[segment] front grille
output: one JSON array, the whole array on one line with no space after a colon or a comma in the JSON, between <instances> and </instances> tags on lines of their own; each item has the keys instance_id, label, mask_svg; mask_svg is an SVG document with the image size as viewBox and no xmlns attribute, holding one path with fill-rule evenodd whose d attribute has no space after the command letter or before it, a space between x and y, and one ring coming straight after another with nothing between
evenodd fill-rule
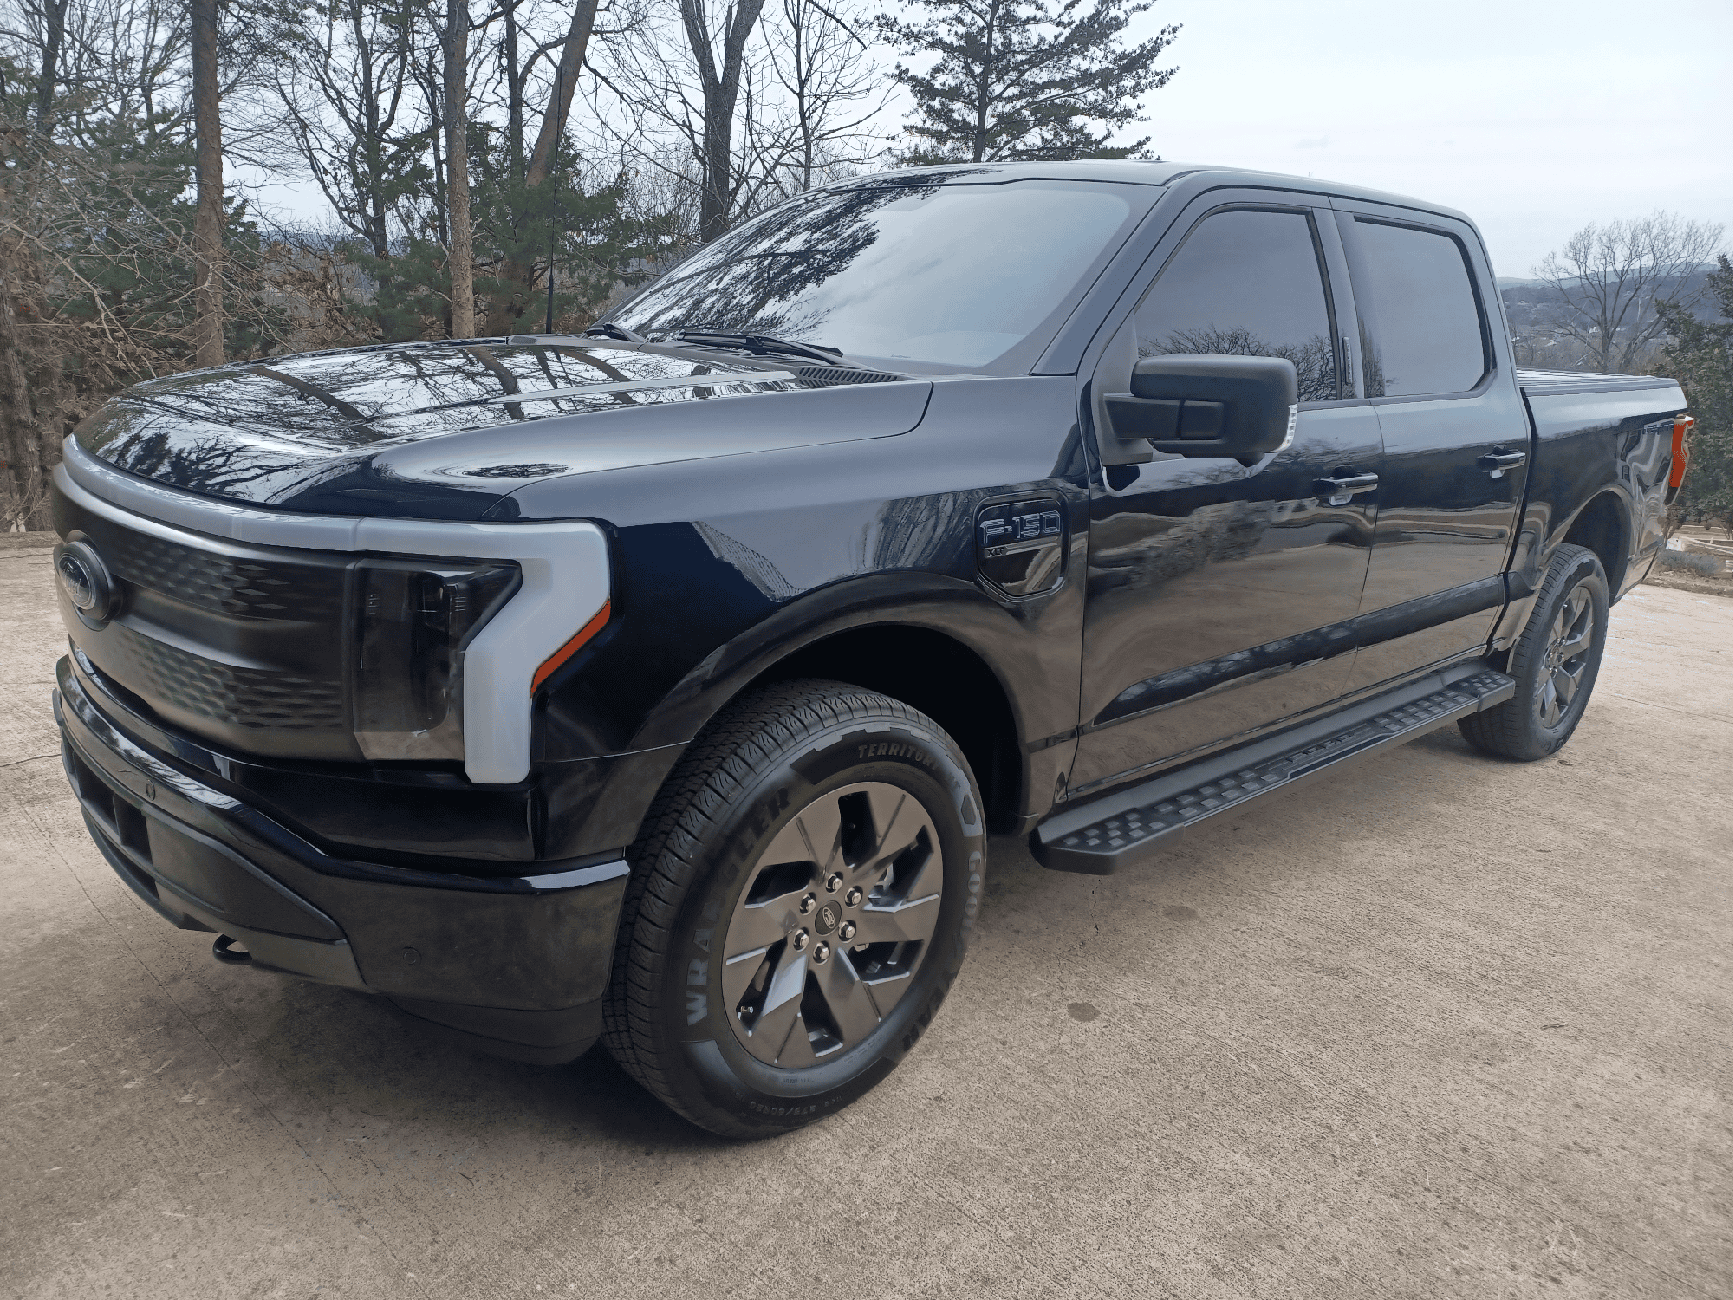
<instances>
[{"instance_id":1,"label":"front grille","mask_svg":"<svg viewBox=\"0 0 1733 1300\"><path fill-rule=\"evenodd\" d=\"M103 553L116 577L176 600L240 617L261 618L292 618L302 621L341 618L342 586L331 582L329 570L280 560L268 562L214 553L152 535L133 532L122 547Z\"/></svg>"},{"instance_id":2,"label":"front grille","mask_svg":"<svg viewBox=\"0 0 1733 1300\"><path fill-rule=\"evenodd\" d=\"M116 581L117 608L106 624L90 628L63 598L63 616L70 638L86 662L162 723L233 751L281 758L356 761L362 758L353 732L347 675L347 608L356 556L241 544L86 509L55 491L56 531L83 534Z\"/></svg>"},{"instance_id":3,"label":"front grille","mask_svg":"<svg viewBox=\"0 0 1733 1300\"><path fill-rule=\"evenodd\" d=\"M219 662L118 625L113 629L120 663L110 664L107 671L121 681L135 681L134 692L149 702L179 708L207 720L242 727L307 731L346 729L347 710L340 681L321 680L278 671L264 670Z\"/></svg>"}]
</instances>

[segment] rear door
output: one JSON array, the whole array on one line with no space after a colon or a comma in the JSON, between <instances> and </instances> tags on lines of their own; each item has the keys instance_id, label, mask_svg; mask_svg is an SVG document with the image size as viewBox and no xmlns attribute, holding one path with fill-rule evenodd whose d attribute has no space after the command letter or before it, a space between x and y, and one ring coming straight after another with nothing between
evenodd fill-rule
<instances>
[{"instance_id":1,"label":"rear door","mask_svg":"<svg viewBox=\"0 0 1733 1300\"><path fill-rule=\"evenodd\" d=\"M1286 356L1299 370L1299 413L1292 443L1249 467L1232 460L1157 455L1149 464L1107 466L1092 487L1088 591L1085 615L1081 737L1071 780L1073 794L1133 777L1186 753L1271 726L1327 703L1345 691L1376 503L1375 481L1332 493L1320 480L1369 477L1380 450L1376 415L1343 380L1339 340L1351 317L1338 310L1332 286L1346 277L1330 211L1296 194L1287 204L1271 192L1217 192L1197 202L1175 226L1174 242L1151 259L1162 268L1091 380L1094 393L1124 392L1137 357L1180 352Z\"/></svg>"},{"instance_id":2,"label":"rear door","mask_svg":"<svg viewBox=\"0 0 1733 1300\"><path fill-rule=\"evenodd\" d=\"M1503 338L1493 279L1476 232L1458 220L1385 206L1337 199L1337 224L1348 259L1359 329L1362 389L1377 412L1384 449L1379 462L1379 505L1350 686L1359 691L1477 649L1487 641L1505 601L1504 576L1527 468L1529 424Z\"/></svg>"}]
</instances>

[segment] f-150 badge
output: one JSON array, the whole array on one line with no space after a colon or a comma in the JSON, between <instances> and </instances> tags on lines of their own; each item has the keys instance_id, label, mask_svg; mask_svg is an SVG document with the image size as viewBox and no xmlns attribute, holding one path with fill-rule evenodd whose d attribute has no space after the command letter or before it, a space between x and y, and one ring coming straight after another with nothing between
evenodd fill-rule
<instances>
[{"instance_id":1,"label":"f-150 badge","mask_svg":"<svg viewBox=\"0 0 1733 1300\"><path fill-rule=\"evenodd\" d=\"M987 506L978 514L976 533L978 566L983 577L1010 597L1021 598L1041 594L1056 587L1062 577L1065 527L1061 504L1051 497Z\"/></svg>"}]
</instances>

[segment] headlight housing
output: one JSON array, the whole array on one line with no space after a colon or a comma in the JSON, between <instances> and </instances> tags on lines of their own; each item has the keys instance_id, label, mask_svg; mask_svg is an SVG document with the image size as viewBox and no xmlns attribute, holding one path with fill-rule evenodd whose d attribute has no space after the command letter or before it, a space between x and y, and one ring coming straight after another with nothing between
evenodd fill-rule
<instances>
[{"instance_id":1,"label":"headlight housing","mask_svg":"<svg viewBox=\"0 0 1733 1300\"><path fill-rule=\"evenodd\" d=\"M395 561L369 559L358 566L353 624L351 696L354 738L369 760L464 760L463 693L463 653L485 625L511 598L523 583L519 564L507 560Z\"/></svg>"}]
</instances>

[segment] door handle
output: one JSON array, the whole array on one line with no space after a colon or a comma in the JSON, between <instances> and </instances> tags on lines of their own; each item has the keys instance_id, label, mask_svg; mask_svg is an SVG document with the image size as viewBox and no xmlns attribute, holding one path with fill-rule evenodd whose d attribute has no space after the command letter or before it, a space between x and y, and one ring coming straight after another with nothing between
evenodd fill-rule
<instances>
[{"instance_id":1,"label":"door handle","mask_svg":"<svg viewBox=\"0 0 1733 1300\"><path fill-rule=\"evenodd\" d=\"M1326 503L1333 506L1348 504L1354 495L1376 489L1380 478L1374 473L1350 474L1339 471L1337 477L1323 477L1315 480L1315 488L1328 499Z\"/></svg>"},{"instance_id":2,"label":"door handle","mask_svg":"<svg viewBox=\"0 0 1733 1300\"><path fill-rule=\"evenodd\" d=\"M1506 470L1521 465L1526 461L1527 453L1522 451L1509 452L1495 451L1479 458L1477 463L1480 468L1487 470L1494 479L1502 478Z\"/></svg>"}]
</instances>

